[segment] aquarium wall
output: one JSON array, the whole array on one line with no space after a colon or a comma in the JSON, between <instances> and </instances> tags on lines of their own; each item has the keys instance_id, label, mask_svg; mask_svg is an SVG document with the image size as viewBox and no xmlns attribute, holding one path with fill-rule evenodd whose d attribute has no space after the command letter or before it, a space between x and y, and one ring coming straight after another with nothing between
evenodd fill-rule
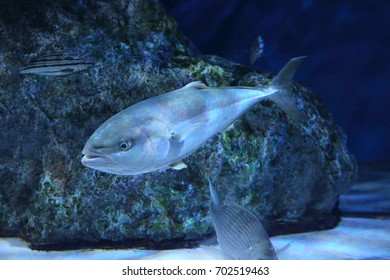
<instances>
[{"instance_id":1,"label":"aquarium wall","mask_svg":"<svg viewBox=\"0 0 390 280\"><path fill-rule=\"evenodd\" d=\"M331 230L336 234L351 226L363 231L378 226L378 244L387 244L381 237L388 227L388 97L385 92L387 22L376 28L387 13L381 1L325 4L316 1L281 2L276 4L268 1L4 1L0 3L0 237L19 238L24 242L2 242L10 247L27 246L41 251L112 248L149 250L196 248L232 240L231 230L248 229L239 243L244 253L232 258L253 258L246 237L255 236L256 243L268 244L272 258L276 258L268 237ZM240 218L227 219L228 222L219 222L234 210ZM370 253L345 258L376 258ZM232 219L241 223L225 227ZM263 243L258 241L256 232L261 232ZM215 225L222 225L215 238Z\"/></svg>"}]
</instances>

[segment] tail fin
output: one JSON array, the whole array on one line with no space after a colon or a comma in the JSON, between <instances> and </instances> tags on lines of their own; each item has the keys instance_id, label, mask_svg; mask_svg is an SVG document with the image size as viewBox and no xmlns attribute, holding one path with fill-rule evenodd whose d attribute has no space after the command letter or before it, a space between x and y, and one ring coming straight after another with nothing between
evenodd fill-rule
<instances>
[{"instance_id":1,"label":"tail fin","mask_svg":"<svg viewBox=\"0 0 390 280\"><path fill-rule=\"evenodd\" d=\"M295 99L291 92L292 79L301 62L307 57L303 56L291 59L280 71L274 78L271 83L271 87L275 88L277 91L276 93L269 96L269 98L273 101L285 112L290 116L298 121L302 121L308 118L303 113L297 109L295 102Z\"/></svg>"}]
</instances>

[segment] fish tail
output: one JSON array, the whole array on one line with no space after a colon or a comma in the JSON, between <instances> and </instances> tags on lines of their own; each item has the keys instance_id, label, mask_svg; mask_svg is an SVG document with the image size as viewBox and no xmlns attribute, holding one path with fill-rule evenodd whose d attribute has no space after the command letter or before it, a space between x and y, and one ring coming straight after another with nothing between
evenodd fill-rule
<instances>
[{"instance_id":1,"label":"fish tail","mask_svg":"<svg viewBox=\"0 0 390 280\"><path fill-rule=\"evenodd\" d=\"M270 87L276 90L276 92L268 97L273 101L285 112L290 116L298 121L302 121L307 119L306 115L300 111L297 107L295 103L295 99L291 91L292 79L294 75L302 61L307 57L302 56L291 59L280 71L273 79Z\"/></svg>"}]
</instances>

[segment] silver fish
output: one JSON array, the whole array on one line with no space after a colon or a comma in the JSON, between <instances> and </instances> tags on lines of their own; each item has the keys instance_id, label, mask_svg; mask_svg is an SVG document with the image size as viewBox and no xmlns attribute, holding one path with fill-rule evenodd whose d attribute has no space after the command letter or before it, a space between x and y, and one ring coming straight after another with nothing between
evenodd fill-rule
<instances>
[{"instance_id":1,"label":"silver fish","mask_svg":"<svg viewBox=\"0 0 390 280\"><path fill-rule=\"evenodd\" d=\"M261 36L259 36L252 42L250 52L250 62L251 66L255 61L263 55L264 49L264 42Z\"/></svg>"},{"instance_id":2,"label":"silver fish","mask_svg":"<svg viewBox=\"0 0 390 280\"><path fill-rule=\"evenodd\" d=\"M82 152L84 156L81 161L85 166L105 172L121 175L130 175L141 174L169 168L179 169L187 167L181 160L191 154L216 133L223 131L252 106L267 97L274 101L282 109L295 119L302 120L306 117L297 109L294 98L291 94L291 84L293 76L304 57L291 59L273 80L269 87L240 87L210 88L200 82L192 82L180 89L150 98L129 107L110 118L99 127L91 136L86 143Z\"/></svg>"},{"instance_id":3,"label":"silver fish","mask_svg":"<svg viewBox=\"0 0 390 280\"><path fill-rule=\"evenodd\" d=\"M61 53L53 53L55 54L50 54L39 57L25 66L20 68L19 71L20 74L33 74L45 76L63 76L72 74L80 71L85 70L94 65L94 63L89 62L79 58L71 56L67 54Z\"/></svg>"},{"instance_id":4,"label":"silver fish","mask_svg":"<svg viewBox=\"0 0 390 280\"><path fill-rule=\"evenodd\" d=\"M228 259L245 260L276 260L277 258L274 248L264 228L258 218L253 213L234 203L230 203L223 205L219 202L218 196L210 181L209 182L210 192L212 200L210 211L211 217L217 237L218 244L222 252Z\"/></svg>"}]
</instances>

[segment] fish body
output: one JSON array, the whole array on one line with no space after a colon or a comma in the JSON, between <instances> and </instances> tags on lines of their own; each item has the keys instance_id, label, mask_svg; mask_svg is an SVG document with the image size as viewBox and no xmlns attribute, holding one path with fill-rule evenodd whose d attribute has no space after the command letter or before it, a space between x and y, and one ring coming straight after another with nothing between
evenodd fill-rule
<instances>
[{"instance_id":1,"label":"fish body","mask_svg":"<svg viewBox=\"0 0 390 280\"><path fill-rule=\"evenodd\" d=\"M20 74L33 74L45 76L64 76L72 74L81 71L85 70L94 65L94 63L89 62L79 58L75 57L62 53L55 53L51 54L38 57L38 58L25 66L20 68L19 71Z\"/></svg>"},{"instance_id":2,"label":"fish body","mask_svg":"<svg viewBox=\"0 0 390 280\"><path fill-rule=\"evenodd\" d=\"M300 118L302 113L298 111L290 94L291 78L303 58L298 58L290 61L274 79L270 87L263 88L237 87L215 88L208 87L200 82L193 82L180 89L150 98L129 107L110 118L99 127L87 141L82 152L84 156L81 162L88 167L110 173L121 175L133 175L171 168L179 169L185 167L181 160L192 153L215 134L224 130L252 106L264 98L269 97L282 107L283 109Z\"/></svg>"},{"instance_id":3,"label":"fish body","mask_svg":"<svg viewBox=\"0 0 390 280\"><path fill-rule=\"evenodd\" d=\"M255 61L263 55L264 51L264 42L261 36L259 36L252 42L250 52L250 62L251 66Z\"/></svg>"},{"instance_id":4,"label":"fish body","mask_svg":"<svg viewBox=\"0 0 390 280\"><path fill-rule=\"evenodd\" d=\"M226 257L230 259L245 260L275 260L277 257L273 246L264 228L259 220L254 214L242 207L234 203L230 203L221 205L215 190L210 181L210 190L212 201L210 209L211 218L216 232L218 244L221 250Z\"/></svg>"}]
</instances>

